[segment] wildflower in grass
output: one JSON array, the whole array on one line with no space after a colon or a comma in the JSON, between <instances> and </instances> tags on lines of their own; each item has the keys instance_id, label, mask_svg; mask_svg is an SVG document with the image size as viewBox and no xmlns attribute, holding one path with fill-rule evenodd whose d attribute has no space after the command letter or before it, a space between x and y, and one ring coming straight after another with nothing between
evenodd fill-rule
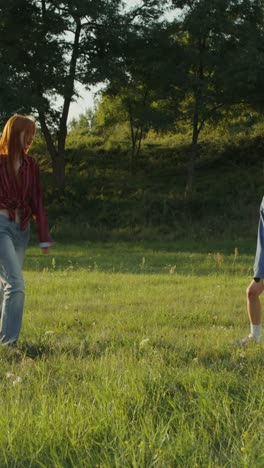
<instances>
[{"instance_id":1,"label":"wildflower in grass","mask_svg":"<svg viewBox=\"0 0 264 468\"><path fill-rule=\"evenodd\" d=\"M15 374L11 373L12 372L7 372L6 374L6 378L9 379L15 377Z\"/></svg>"},{"instance_id":2,"label":"wildflower in grass","mask_svg":"<svg viewBox=\"0 0 264 468\"><path fill-rule=\"evenodd\" d=\"M13 385L14 386L22 382L22 378L19 376L17 376L13 381L12 383Z\"/></svg>"},{"instance_id":3,"label":"wildflower in grass","mask_svg":"<svg viewBox=\"0 0 264 468\"><path fill-rule=\"evenodd\" d=\"M16 376L16 375L10 372L7 372L6 374L6 378L11 381L14 386L22 382L22 378L20 376Z\"/></svg>"}]
</instances>

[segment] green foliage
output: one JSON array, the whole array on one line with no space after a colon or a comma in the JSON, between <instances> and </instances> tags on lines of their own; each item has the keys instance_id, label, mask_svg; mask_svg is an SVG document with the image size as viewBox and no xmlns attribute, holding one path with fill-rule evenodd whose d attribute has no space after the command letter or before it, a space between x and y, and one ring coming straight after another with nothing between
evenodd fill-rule
<instances>
[{"instance_id":1,"label":"green foliage","mask_svg":"<svg viewBox=\"0 0 264 468\"><path fill-rule=\"evenodd\" d=\"M222 70L222 75L224 79L226 93L230 102L243 102L255 107L255 109L262 111L262 99L259 94L263 88L263 55L264 39L263 32L264 10L262 1L246 0L239 5L235 1L230 8L234 13L240 12L240 21L233 22L231 35L229 39L229 49L226 54L232 56L232 60L228 60L228 66Z\"/></svg>"},{"instance_id":2,"label":"green foliage","mask_svg":"<svg viewBox=\"0 0 264 468\"><path fill-rule=\"evenodd\" d=\"M11 0L0 4L1 21L0 26L0 59L1 64L0 95L1 104L0 119L5 120L10 112L37 112L50 155L58 190L63 191L65 179L65 142L67 134L67 119L70 105L77 93L75 86L76 79L87 87L99 82L108 83L103 98L97 105L95 113L90 111L76 122L72 122L70 132L77 132L79 141L83 139L93 147L97 146L96 139L86 138L87 132L102 139L106 148L112 149L120 137L119 149L125 149L129 136L131 144L131 170L135 164L142 148L143 140L150 130L186 132L191 135L192 150L189 154L189 182L192 182L194 165L199 156L199 139L204 128L224 121L232 105L237 109L242 105L254 109L254 118L262 111L263 67L263 2L248 0L242 2L234 1L153 1L128 9L119 1L65 2ZM168 5L177 10L171 21L165 19ZM56 99L59 95L62 99L62 106L58 107Z\"/></svg>"},{"instance_id":3,"label":"green foliage","mask_svg":"<svg viewBox=\"0 0 264 468\"><path fill-rule=\"evenodd\" d=\"M91 133L95 135L99 135L103 136L105 140L109 138L113 133L116 129L120 135L120 129L124 124L128 124L128 118L126 110L122 102L122 98L120 96L116 96L112 98L103 95L101 99L98 100L95 110L91 128Z\"/></svg>"},{"instance_id":4,"label":"green foliage","mask_svg":"<svg viewBox=\"0 0 264 468\"><path fill-rule=\"evenodd\" d=\"M14 77L12 83L17 83L21 97L18 101L16 108L20 109L26 103L27 107L38 114L41 127L52 161L57 191L62 192L64 188L65 178L65 162L64 155L67 132L67 121L70 104L76 95L75 84L76 80L87 86L103 81L108 77L107 66L113 57L120 19L120 0L109 2L104 0L88 2L70 1L66 2L34 1L35 2L10 0L8 5L1 3L0 8L1 19L0 28L1 43L0 56L7 65L7 69ZM58 106L57 98L62 98L62 105ZM8 95L13 91L8 89ZM19 98L18 91L15 96Z\"/></svg>"},{"instance_id":5,"label":"green foliage","mask_svg":"<svg viewBox=\"0 0 264 468\"><path fill-rule=\"evenodd\" d=\"M166 129L173 124L174 113L172 114L164 89L168 83L168 79L166 71L168 67L168 55L167 50L170 46L170 37L166 23L159 21L155 23L143 22L130 25L125 32L125 43L119 66L119 70L112 79L103 94L109 98L101 106L103 112L107 103L111 113L111 104L109 97L118 105L120 123L126 121L130 132L131 148L131 170L135 169L140 152L142 140L151 128ZM116 114L112 112L111 120L115 122Z\"/></svg>"},{"instance_id":6,"label":"green foliage","mask_svg":"<svg viewBox=\"0 0 264 468\"><path fill-rule=\"evenodd\" d=\"M107 149L106 144L99 136L72 134L69 138L66 156L66 189L64 198L54 197L48 157L43 152L43 145L36 143L32 151L40 159L47 206L54 239L142 239L176 239L187 238L191 239L230 238L255 238L259 204L263 194L263 172L261 155L264 148L261 121L251 129L252 138L238 134L234 119L232 132L228 133L219 127L214 130L208 126L200 142L197 164L197 178L191 202L187 203L184 198L185 173L190 149L188 134L177 135L171 134L165 138L152 132L144 142L142 156L139 160L137 175L128 176L129 161L128 146L123 149L119 139L120 150L113 148ZM230 114L227 120L231 120Z\"/></svg>"}]
</instances>

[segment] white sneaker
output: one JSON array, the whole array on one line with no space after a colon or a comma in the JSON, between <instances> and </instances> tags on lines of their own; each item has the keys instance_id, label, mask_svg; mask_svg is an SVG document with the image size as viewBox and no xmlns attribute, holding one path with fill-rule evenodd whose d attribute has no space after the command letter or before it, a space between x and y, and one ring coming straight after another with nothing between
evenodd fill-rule
<instances>
[{"instance_id":1,"label":"white sneaker","mask_svg":"<svg viewBox=\"0 0 264 468\"><path fill-rule=\"evenodd\" d=\"M261 340L261 336L257 337L255 337L251 334L246 337L240 340L239 339L239 344L243 345L247 345L249 343L253 343L251 342L259 343Z\"/></svg>"}]
</instances>

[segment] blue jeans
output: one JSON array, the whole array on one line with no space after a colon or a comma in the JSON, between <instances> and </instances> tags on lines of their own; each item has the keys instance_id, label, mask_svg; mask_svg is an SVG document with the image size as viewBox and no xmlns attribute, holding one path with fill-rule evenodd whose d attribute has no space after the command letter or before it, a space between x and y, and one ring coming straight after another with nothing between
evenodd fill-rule
<instances>
[{"instance_id":1,"label":"blue jeans","mask_svg":"<svg viewBox=\"0 0 264 468\"><path fill-rule=\"evenodd\" d=\"M21 328L22 322L24 303L25 289L22 268L26 249L29 240L30 230L29 225L23 232L20 228L19 224L9 220L5 215L0 214L0 299L1 319L0 344L15 344L19 336Z\"/></svg>"}]
</instances>

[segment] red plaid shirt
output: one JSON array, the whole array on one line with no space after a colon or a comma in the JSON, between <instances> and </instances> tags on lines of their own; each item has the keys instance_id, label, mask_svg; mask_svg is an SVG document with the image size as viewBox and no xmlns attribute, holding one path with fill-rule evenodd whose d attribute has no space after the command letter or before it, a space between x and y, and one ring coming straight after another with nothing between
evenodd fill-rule
<instances>
[{"instance_id":1,"label":"red plaid shirt","mask_svg":"<svg viewBox=\"0 0 264 468\"><path fill-rule=\"evenodd\" d=\"M30 156L25 154L18 173L17 181L10 178L7 165L7 157L4 155L0 155L0 209L7 209L10 221L15 221L16 209L19 209L20 219L20 227L23 231L27 226L32 215L38 227L39 242L41 247L48 247L52 242L49 233L47 218L43 203L43 196L38 163L35 159Z\"/></svg>"}]
</instances>

